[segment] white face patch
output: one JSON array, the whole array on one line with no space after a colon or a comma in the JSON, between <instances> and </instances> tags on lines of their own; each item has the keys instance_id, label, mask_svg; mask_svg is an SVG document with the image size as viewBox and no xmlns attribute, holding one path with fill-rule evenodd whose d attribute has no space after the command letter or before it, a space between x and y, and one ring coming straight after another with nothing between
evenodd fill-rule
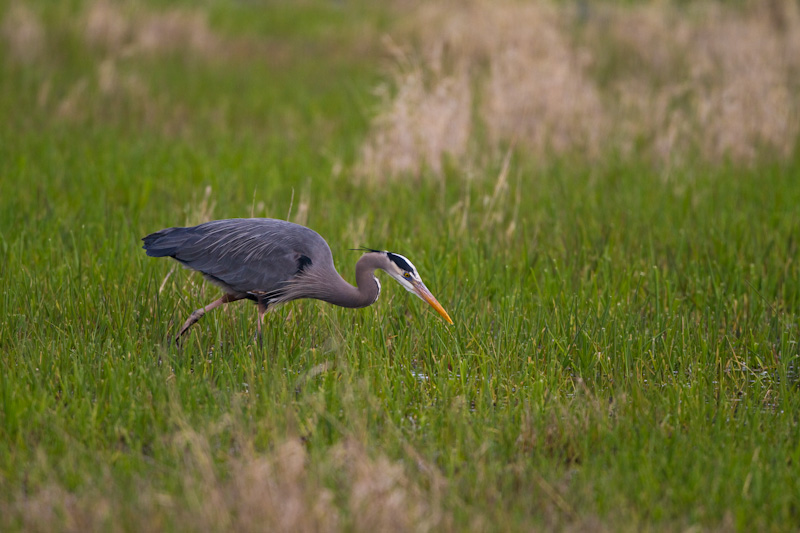
<instances>
[{"instance_id":1,"label":"white face patch","mask_svg":"<svg viewBox=\"0 0 800 533\"><path fill-rule=\"evenodd\" d=\"M406 271L410 271L415 279L419 279L416 267L413 264L409 259L402 255L390 252L386 252L394 257L393 262L402 270Z\"/></svg>"},{"instance_id":2,"label":"white face patch","mask_svg":"<svg viewBox=\"0 0 800 533\"><path fill-rule=\"evenodd\" d=\"M385 252L389 261L389 265L386 272L398 282L403 288L421 298L414 285L424 285L414 265L406 258L402 255L390 252Z\"/></svg>"},{"instance_id":3,"label":"white face patch","mask_svg":"<svg viewBox=\"0 0 800 533\"><path fill-rule=\"evenodd\" d=\"M377 277L373 276L373 278L377 286L378 291L374 301L372 303L374 304L378 299L380 295L381 290L381 286L380 282Z\"/></svg>"},{"instance_id":4,"label":"white face patch","mask_svg":"<svg viewBox=\"0 0 800 533\"><path fill-rule=\"evenodd\" d=\"M409 290L411 290L410 281L422 281L416 269L412 262L402 255L391 252L385 252L392 265L395 273L391 275Z\"/></svg>"}]
</instances>

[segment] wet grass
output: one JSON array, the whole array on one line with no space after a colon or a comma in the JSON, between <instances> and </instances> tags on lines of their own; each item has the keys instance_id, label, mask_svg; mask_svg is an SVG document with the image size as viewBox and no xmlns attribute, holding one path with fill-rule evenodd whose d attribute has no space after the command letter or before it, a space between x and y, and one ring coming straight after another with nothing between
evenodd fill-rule
<instances>
[{"instance_id":1,"label":"wet grass","mask_svg":"<svg viewBox=\"0 0 800 533\"><path fill-rule=\"evenodd\" d=\"M0 52L4 83L0 87L0 351L0 528L7 530L528 530L532 529L601 530L787 530L800 519L798 351L798 160L793 158L750 166L700 163L666 171L650 162L609 156L591 164L567 158L533 162L522 150L511 153L507 167L487 149L483 168L444 167L443 175L370 182L350 177L378 98L370 91L385 72L379 32L391 18L386 12L347 4L308 2L295 11L271 4L209 5L208 29L220 43L220 57L203 57L179 46L164 53L113 55L118 79L104 90L96 67L110 52L87 45L77 25L50 27L48 5L40 3L47 51L31 61ZM263 351L252 341L257 311L245 302L204 316L178 351L170 341L188 313L218 297L218 291L168 261L146 258L139 238L161 227L250 214L302 220L327 238L340 271L350 280L359 245L384 248L407 254L456 323L451 326L386 278L379 303L362 310L345 310L311 301L290 303L269 316ZM56 112L80 79L88 80L71 112Z\"/></svg>"}]
</instances>

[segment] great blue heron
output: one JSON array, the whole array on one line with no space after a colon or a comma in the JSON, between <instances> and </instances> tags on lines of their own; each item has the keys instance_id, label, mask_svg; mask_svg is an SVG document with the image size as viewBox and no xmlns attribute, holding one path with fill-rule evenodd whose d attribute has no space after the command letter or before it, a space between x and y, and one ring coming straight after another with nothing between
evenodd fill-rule
<instances>
[{"instance_id":1,"label":"great blue heron","mask_svg":"<svg viewBox=\"0 0 800 533\"><path fill-rule=\"evenodd\" d=\"M201 272L207 280L226 291L222 297L191 313L174 340L177 344L185 332L207 312L221 305L247 298L257 303L259 315L257 330L260 339L263 319L269 306L303 298L319 299L342 307L357 308L369 306L378 299L381 284L374 275L375 269L382 269L409 291L426 301L451 325L451 318L423 283L413 264L406 258L396 253L367 249L356 264L356 288L344 280L335 269L331 251L326 241L316 232L306 227L286 221L266 218L213 220L193 227L172 227L150 234L142 239L147 255L153 257L172 257L188 268Z\"/></svg>"}]
</instances>

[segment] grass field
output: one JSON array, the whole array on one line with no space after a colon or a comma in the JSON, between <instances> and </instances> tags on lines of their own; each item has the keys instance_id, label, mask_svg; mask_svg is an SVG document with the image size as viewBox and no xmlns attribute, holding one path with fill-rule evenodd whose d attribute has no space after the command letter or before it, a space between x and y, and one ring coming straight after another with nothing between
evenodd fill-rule
<instances>
[{"instance_id":1,"label":"grass field","mask_svg":"<svg viewBox=\"0 0 800 533\"><path fill-rule=\"evenodd\" d=\"M538 531L794 531L800 523L800 330L800 237L800 18L796 2L760 4L587 4L299 2L33 1L0 3L0 366L0 531ZM143 254L140 237L164 227L245 215L285 218L309 225L329 240L339 272L351 280L360 245L406 254L456 323L452 327L384 275L381 299L368 309L346 310L309 300L287 304L269 315L263 350L253 340L257 310L244 302L204 316L179 350L170 342L187 314L220 295L198 275Z\"/></svg>"}]
</instances>

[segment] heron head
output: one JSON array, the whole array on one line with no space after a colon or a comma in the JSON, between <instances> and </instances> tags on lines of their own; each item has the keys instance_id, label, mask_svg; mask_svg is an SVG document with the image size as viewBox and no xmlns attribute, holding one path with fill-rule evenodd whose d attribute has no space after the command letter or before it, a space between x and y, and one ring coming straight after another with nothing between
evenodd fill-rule
<instances>
[{"instance_id":1,"label":"heron head","mask_svg":"<svg viewBox=\"0 0 800 533\"><path fill-rule=\"evenodd\" d=\"M453 324L452 320L448 314L441 305L427 288L421 279L414 265L405 256L387 251L383 252L388 260L384 270L408 291L414 294L432 306L448 323Z\"/></svg>"}]
</instances>

